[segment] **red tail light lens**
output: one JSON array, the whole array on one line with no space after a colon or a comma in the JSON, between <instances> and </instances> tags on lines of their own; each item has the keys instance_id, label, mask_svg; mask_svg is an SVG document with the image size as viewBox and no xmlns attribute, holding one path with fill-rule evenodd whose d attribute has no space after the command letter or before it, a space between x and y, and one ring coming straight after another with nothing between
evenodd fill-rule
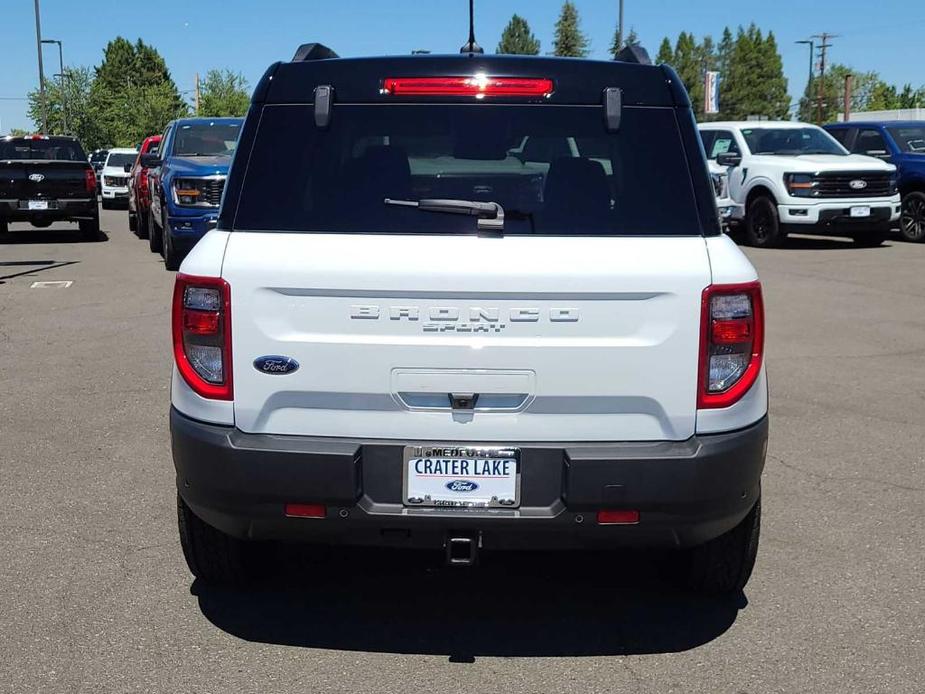
<instances>
[{"instance_id":1,"label":"red tail light lens","mask_svg":"<svg viewBox=\"0 0 925 694\"><path fill-rule=\"evenodd\" d=\"M387 78L383 80L383 92L394 95L443 96L469 96L480 98L489 96L508 97L546 97L554 91L552 79L540 78L492 77L479 74L471 76L441 77L417 77Z\"/></svg>"},{"instance_id":2,"label":"red tail light lens","mask_svg":"<svg viewBox=\"0 0 925 694\"><path fill-rule=\"evenodd\" d=\"M221 400L233 400L231 348L231 309L230 285L220 278L190 276L182 274L177 274L174 293L172 320L175 363L180 374L186 382L196 393L205 398Z\"/></svg>"},{"instance_id":3,"label":"red tail light lens","mask_svg":"<svg viewBox=\"0 0 925 694\"><path fill-rule=\"evenodd\" d=\"M698 408L725 408L740 400L756 381L762 365L764 332L764 314L760 282L742 284L712 285L703 290L702 301L700 359L698 394Z\"/></svg>"},{"instance_id":4,"label":"red tail light lens","mask_svg":"<svg viewBox=\"0 0 925 694\"><path fill-rule=\"evenodd\" d=\"M142 168L139 173L138 186L138 190L140 194L145 195L147 194L148 180L148 174L147 169Z\"/></svg>"},{"instance_id":5,"label":"red tail light lens","mask_svg":"<svg viewBox=\"0 0 925 694\"><path fill-rule=\"evenodd\" d=\"M85 169L85 189L87 193L95 194L96 190L96 180L95 173L92 168Z\"/></svg>"}]
</instances>

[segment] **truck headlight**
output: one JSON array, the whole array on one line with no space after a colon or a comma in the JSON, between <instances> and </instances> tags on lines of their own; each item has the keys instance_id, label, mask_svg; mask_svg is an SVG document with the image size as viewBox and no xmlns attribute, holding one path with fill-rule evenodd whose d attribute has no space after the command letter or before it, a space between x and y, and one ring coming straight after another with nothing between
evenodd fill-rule
<instances>
[{"instance_id":1,"label":"truck headlight","mask_svg":"<svg viewBox=\"0 0 925 694\"><path fill-rule=\"evenodd\" d=\"M728 173L712 173L711 175L715 196L718 198L723 198L728 197Z\"/></svg>"},{"instance_id":2,"label":"truck headlight","mask_svg":"<svg viewBox=\"0 0 925 694\"><path fill-rule=\"evenodd\" d=\"M788 173L784 175L784 181L790 195L794 197L815 197L819 194L816 189L818 184L815 179L814 175L803 173Z\"/></svg>"}]
</instances>

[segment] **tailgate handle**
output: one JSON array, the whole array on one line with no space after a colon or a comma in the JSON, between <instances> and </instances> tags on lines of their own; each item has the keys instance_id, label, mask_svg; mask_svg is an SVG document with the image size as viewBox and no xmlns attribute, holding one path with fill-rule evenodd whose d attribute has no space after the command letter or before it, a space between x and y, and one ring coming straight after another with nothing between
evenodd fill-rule
<instances>
[{"instance_id":1,"label":"tailgate handle","mask_svg":"<svg viewBox=\"0 0 925 694\"><path fill-rule=\"evenodd\" d=\"M455 411L470 411L474 409L478 399L478 393L449 393L448 396L450 401L451 409Z\"/></svg>"}]
</instances>

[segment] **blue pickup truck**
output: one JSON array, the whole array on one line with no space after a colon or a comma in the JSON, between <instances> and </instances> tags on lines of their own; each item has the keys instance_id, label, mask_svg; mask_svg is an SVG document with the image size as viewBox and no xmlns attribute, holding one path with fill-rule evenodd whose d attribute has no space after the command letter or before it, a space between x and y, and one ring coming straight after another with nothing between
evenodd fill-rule
<instances>
[{"instance_id":1,"label":"blue pickup truck","mask_svg":"<svg viewBox=\"0 0 925 694\"><path fill-rule=\"evenodd\" d=\"M149 241L152 252L162 252L167 270L177 270L185 256L205 233L216 226L220 204L228 172L243 122L242 118L189 118L171 121L162 136L160 152L141 163L148 166L151 197L149 225Z\"/></svg>"},{"instance_id":2,"label":"blue pickup truck","mask_svg":"<svg viewBox=\"0 0 925 694\"><path fill-rule=\"evenodd\" d=\"M925 241L925 121L850 121L823 126L829 133L851 152L880 158L897 166L899 192L902 196L902 214L900 222L900 232L905 240L919 242Z\"/></svg>"}]
</instances>

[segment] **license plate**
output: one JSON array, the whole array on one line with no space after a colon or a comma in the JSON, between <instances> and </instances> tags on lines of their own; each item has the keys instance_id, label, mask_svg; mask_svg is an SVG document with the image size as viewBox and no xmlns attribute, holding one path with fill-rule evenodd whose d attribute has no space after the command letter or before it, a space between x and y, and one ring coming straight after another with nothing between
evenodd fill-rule
<instances>
[{"instance_id":1,"label":"license plate","mask_svg":"<svg viewBox=\"0 0 925 694\"><path fill-rule=\"evenodd\" d=\"M29 200L28 203L28 210L48 210L48 201L44 200Z\"/></svg>"},{"instance_id":2,"label":"license plate","mask_svg":"<svg viewBox=\"0 0 925 694\"><path fill-rule=\"evenodd\" d=\"M856 206L850 208L850 216L853 218L869 217L871 213L871 208L868 206Z\"/></svg>"},{"instance_id":3,"label":"license plate","mask_svg":"<svg viewBox=\"0 0 925 694\"><path fill-rule=\"evenodd\" d=\"M403 479L403 501L406 506L415 507L473 508L516 508L520 502L520 454L517 448L454 446L408 446L404 448Z\"/></svg>"}]
</instances>

